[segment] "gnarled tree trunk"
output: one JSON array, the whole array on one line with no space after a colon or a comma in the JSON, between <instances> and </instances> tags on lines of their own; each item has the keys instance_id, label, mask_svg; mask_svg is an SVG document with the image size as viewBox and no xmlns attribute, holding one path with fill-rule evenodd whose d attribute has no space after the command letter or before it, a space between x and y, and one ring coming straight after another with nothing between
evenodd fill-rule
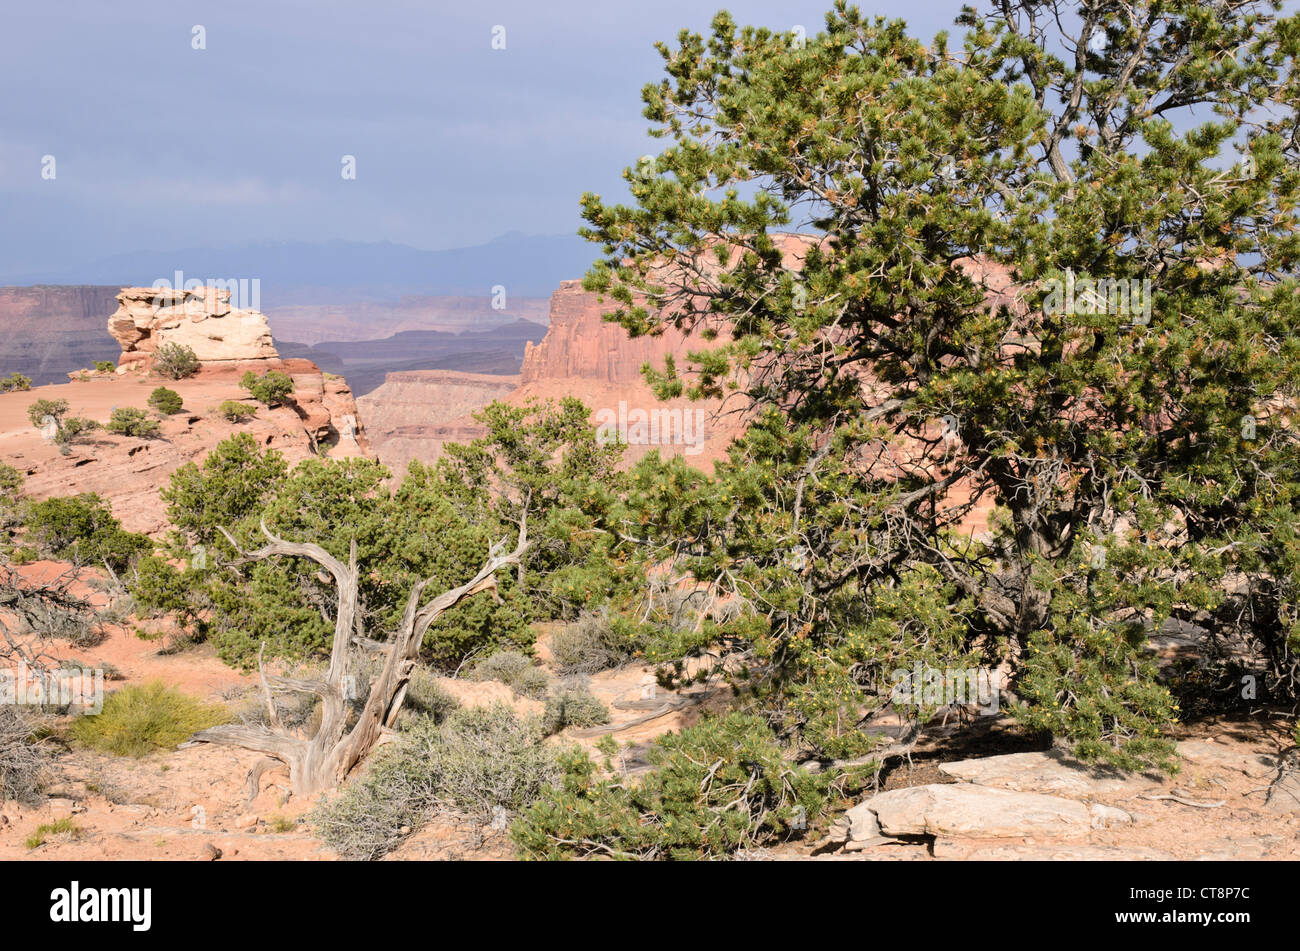
<instances>
[{"instance_id":1,"label":"gnarled tree trunk","mask_svg":"<svg viewBox=\"0 0 1300 951\"><path fill-rule=\"evenodd\" d=\"M495 571L518 562L527 546L526 525L521 522L517 546L505 554L505 538L491 546L485 564L465 583L442 593L421 607L423 596L432 579L420 580L412 587L400 626L384 643L366 642L366 647L385 656L385 662L356 723L347 729L349 684L353 684L354 647L362 646L356 634L359 595L356 545L353 541L347 565L316 544L287 542L271 533L263 521L261 528L269 543L253 552L244 552L224 528L222 532L240 554L239 565L279 556L305 557L317 563L332 576L339 597L329 669L323 681L261 675L271 717L269 727L223 725L197 733L186 745L210 743L260 751L288 766L293 793L305 795L336 786L391 731L405 699L409 678L428 628L446 611L474 593L495 589ZM322 702L321 726L310 739L293 736L280 727L271 688L316 694ZM250 775L250 798L257 794L258 779L266 764L259 764Z\"/></svg>"}]
</instances>

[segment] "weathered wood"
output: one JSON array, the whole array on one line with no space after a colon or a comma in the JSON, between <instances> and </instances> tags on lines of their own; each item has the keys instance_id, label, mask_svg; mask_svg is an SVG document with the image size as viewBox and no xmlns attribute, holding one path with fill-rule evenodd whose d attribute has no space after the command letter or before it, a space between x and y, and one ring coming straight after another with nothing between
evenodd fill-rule
<instances>
[{"instance_id":1,"label":"weathered wood","mask_svg":"<svg viewBox=\"0 0 1300 951\"><path fill-rule=\"evenodd\" d=\"M270 710L271 728L223 725L202 731L185 744L211 743L260 751L288 766L293 793L304 795L335 786L380 743L389 737L406 698L409 680L427 630L441 615L463 600L483 591L496 591L495 572L519 561L528 544L526 526L521 520L517 545L507 554L505 538L491 545L485 563L467 583L443 592L421 607L422 596L433 579L423 579L412 586L401 623L384 645L385 663L354 726L347 728L348 705L345 690L352 666L354 648L367 649L375 643L357 635L359 610L357 546L354 539L346 565L315 544L284 541L260 524L268 543L255 551L245 552L224 528L221 532L240 555L234 566L282 556L306 558L320 565L333 578L339 598L328 672L322 681L268 676L258 666ZM309 740L290 735L281 728L271 695L272 688L316 694L322 701L321 725ZM249 775L254 797L265 764L261 764Z\"/></svg>"}]
</instances>

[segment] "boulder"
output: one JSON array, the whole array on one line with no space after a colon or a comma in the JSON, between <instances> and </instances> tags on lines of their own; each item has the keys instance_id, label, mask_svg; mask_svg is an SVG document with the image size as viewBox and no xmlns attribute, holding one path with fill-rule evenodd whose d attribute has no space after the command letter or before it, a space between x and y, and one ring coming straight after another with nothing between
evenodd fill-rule
<instances>
[{"instance_id":1,"label":"boulder","mask_svg":"<svg viewBox=\"0 0 1300 951\"><path fill-rule=\"evenodd\" d=\"M850 852L862 851L871 847L896 841L883 835L875 813L870 810L870 801L866 801L850 809L837 819L831 831L829 840L843 843L844 850Z\"/></svg>"},{"instance_id":2,"label":"boulder","mask_svg":"<svg viewBox=\"0 0 1300 951\"><path fill-rule=\"evenodd\" d=\"M1131 795L1159 784L1158 779L1136 774L1125 774L1117 771L1092 767L1071 758L1058 750L1042 752L1029 752L958 761L940 764L939 771L962 782L1017 791L1075 796L1127 794Z\"/></svg>"},{"instance_id":3,"label":"boulder","mask_svg":"<svg viewBox=\"0 0 1300 951\"><path fill-rule=\"evenodd\" d=\"M876 816L882 834L891 837L923 835L986 838L1003 838L1042 835L1067 837L1086 835L1092 826L1088 807L1076 801L1035 793L1017 792L968 784L931 784L889 791L878 795L862 804Z\"/></svg>"}]
</instances>

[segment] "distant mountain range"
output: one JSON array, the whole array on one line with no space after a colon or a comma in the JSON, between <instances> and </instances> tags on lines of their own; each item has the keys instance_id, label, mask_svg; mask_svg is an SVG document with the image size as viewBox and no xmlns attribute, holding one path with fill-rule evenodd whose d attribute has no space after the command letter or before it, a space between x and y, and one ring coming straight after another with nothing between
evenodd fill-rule
<instances>
[{"instance_id":1,"label":"distant mountain range","mask_svg":"<svg viewBox=\"0 0 1300 951\"><path fill-rule=\"evenodd\" d=\"M395 300L404 295L491 296L495 287L504 288L508 297L548 297L561 280L581 277L600 253L600 248L572 235L533 235L511 232L481 245L433 252L393 243L321 242L278 242L167 251L143 250L121 253L91 261L70 262L56 270L42 273L18 273L0 268L0 285L54 284L151 286L158 280L172 281L179 270L186 280L259 280L261 309L316 303L338 303L346 299Z\"/></svg>"}]
</instances>

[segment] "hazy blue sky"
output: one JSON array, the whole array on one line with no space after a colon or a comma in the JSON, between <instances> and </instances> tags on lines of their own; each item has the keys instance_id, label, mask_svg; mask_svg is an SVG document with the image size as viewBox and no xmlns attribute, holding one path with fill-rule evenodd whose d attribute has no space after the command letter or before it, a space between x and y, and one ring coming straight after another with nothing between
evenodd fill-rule
<instances>
[{"instance_id":1,"label":"hazy blue sky","mask_svg":"<svg viewBox=\"0 0 1300 951\"><path fill-rule=\"evenodd\" d=\"M5 2L0 13L0 249L9 270L42 271L119 252L275 240L393 241L431 250L480 243L504 232L570 233L578 226L578 196L587 188L610 196L622 190L621 169L652 148L640 110L639 88L661 75L655 40L671 40L682 26L704 31L714 10L725 5L740 22L820 30L828 0L709 0L455 2L300 0L193 2L189 0L47 0L41 3ZM867 2L867 12L904 16L922 38L948 27L961 3L945 0ZM343 155L356 156L356 181L341 179ZM56 179L41 179L42 156L55 156ZM507 49L491 49L492 28L505 26ZM193 26L206 30L206 50L193 50Z\"/></svg>"}]
</instances>

